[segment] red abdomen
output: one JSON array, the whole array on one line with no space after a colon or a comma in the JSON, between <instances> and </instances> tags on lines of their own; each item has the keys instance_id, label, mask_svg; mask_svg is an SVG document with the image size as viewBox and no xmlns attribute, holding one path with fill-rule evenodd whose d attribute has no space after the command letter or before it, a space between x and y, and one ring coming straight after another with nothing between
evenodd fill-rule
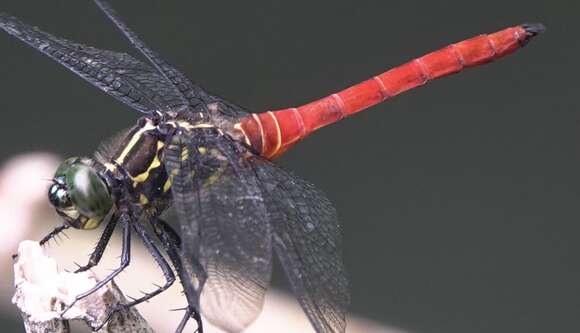
<instances>
[{"instance_id":1,"label":"red abdomen","mask_svg":"<svg viewBox=\"0 0 580 333\"><path fill-rule=\"evenodd\" d=\"M465 68L487 63L511 53L526 44L529 39L545 29L541 24L524 24L524 25L508 28L492 34L478 36L446 47L418 58L337 93L299 107L261 113L242 118L237 128L241 130L247 141L261 156L270 159L276 158L297 142L301 140L317 129L363 110L410 89L420 86L434 79L458 72Z\"/></svg>"}]
</instances>

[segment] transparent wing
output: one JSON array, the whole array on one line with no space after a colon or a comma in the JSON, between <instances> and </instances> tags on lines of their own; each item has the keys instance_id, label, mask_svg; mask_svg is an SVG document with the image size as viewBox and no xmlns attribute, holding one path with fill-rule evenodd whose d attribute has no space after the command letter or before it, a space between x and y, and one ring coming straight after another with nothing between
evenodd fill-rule
<instances>
[{"instance_id":1,"label":"transparent wing","mask_svg":"<svg viewBox=\"0 0 580 333\"><path fill-rule=\"evenodd\" d=\"M219 97L211 95L206 92L198 85L193 83L178 70L164 60L153 50L144 43L134 31L132 31L106 0L93 0L105 14L125 36L133 46L137 49L162 73L166 79L172 83L189 102L192 107L194 107L201 103L204 105L215 102L223 103L223 107L219 108L219 112L224 116L230 118L243 116L249 113L240 107L226 101Z\"/></svg>"},{"instance_id":2,"label":"transparent wing","mask_svg":"<svg viewBox=\"0 0 580 333\"><path fill-rule=\"evenodd\" d=\"M183 97L187 99L192 106L196 106L208 95L201 87L192 83L179 71L160 57L157 53L146 45L135 32L133 32L111 6L105 0L93 0L103 12L125 36L134 47L140 51L163 76L177 88Z\"/></svg>"},{"instance_id":3,"label":"transparent wing","mask_svg":"<svg viewBox=\"0 0 580 333\"><path fill-rule=\"evenodd\" d=\"M179 109L186 107L188 103L174 85L151 67L126 54L89 47L56 37L24 23L14 17L0 13L0 28L53 59L108 94L142 113L149 113L155 110L163 111L173 107Z\"/></svg>"},{"instance_id":4,"label":"transparent wing","mask_svg":"<svg viewBox=\"0 0 580 333\"><path fill-rule=\"evenodd\" d=\"M200 260L209 277L202 289L201 304L202 311L210 321L231 332L239 332L255 319L260 311L271 268L271 246L275 250L291 283L295 294L317 332L332 333L344 332L346 308L349 302L348 285L342 260L340 232L335 210L327 198L311 184L296 177L248 151L246 147L220 134L202 135L195 133L173 145L174 151L165 163L169 165L179 157L182 164L188 159L189 164L169 168L168 172L179 169L185 175L194 173L189 189L180 190L180 186L173 188L174 200L183 201L183 208L186 212L180 219L183 234L189 235L198 233L200 246L184 244L186 254L199 254ZM195 207L190 211L187 206Z\"/></svg>"},{"instance_id":5,"label":"transparent wing","mask_svg":"<svg viewBox=\"0 0 580 333\"><path fill-rule=\"evenodd\" d=\"M341 237L335 209L325 195L309 183L296 177L265 160L255 157L252 161L266 200L274 233L273 246L282 264L300 304L318 333L345 332L345 312L350 299L346 275L342 260Z\"/></svg>"},{"instance_id":6,"label":"transparent wing","mask_svg":"<svg viewBox=\"0 0 580 333\"><path fill-rule=\"evenodd\" d=\"M195 258L199 258L200 239L200 212L199 214L200 204L196 190L200 184L193 173L193 159L189 156L191 149L189 146L193 138L185 132L180 130L169 138L164 151L164 163L171 185L172 197L174 210L180 223L182 238L188 240L182 246L187 254Z\"/></svg>"},{"instance_id":7,"label":"transparent wing","mask_svg":"<svg viewBox=\"0 0 580 333\"><path fill-rule=\"evenodd\" d=\"M227 101L220 97L216 96L210 96L210 103L217 103L220 105L216 108L216 112L227 119L233 120L237 120L242 117L246 116L251 113L241 107Z\"/></svg>"},{"instance_id":8,"label":"transparent wing","mask_svg":"<svg viewBox=\"0 0 580 333\"><path fill-rule=\"evenodd\" d=\"M177 133L166 148L165 161L166 167L172 178L173 199L180 223L183 242L182 248L187 256L198 258L207 275L201 294L201 309L204 316L215 325L230 332L240 332L256 319L262 308L265 292L270 280L271 270L271 230L264 201L252 169L245 158L237 143L219 134L212 129L203 134L199 132L189 135L185 133ZM197 239L199 244L192 243Z\"/></svg>"}]
</instances>

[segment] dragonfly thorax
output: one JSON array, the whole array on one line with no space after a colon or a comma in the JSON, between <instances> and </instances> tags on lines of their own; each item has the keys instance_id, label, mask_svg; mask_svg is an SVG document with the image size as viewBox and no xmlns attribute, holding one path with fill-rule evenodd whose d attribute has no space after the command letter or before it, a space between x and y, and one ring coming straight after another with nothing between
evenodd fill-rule
<instances>
[{"instance_id":1,"label":"dragonfly thorax","mask_svg":"<svg viewBox=\"0 0 580 333\"><path fill-rule=\"evenodd\" d=\"M174 175L168 175L165 154L178 154L180 168L174 172L186 173L200 184L209 181L219 173L220 158L224 158L214 149L207 149L208 140L212 142L224 134L214 125L203 119L182 118L178 115L167 119L154 119L147 117L141 118L118 143L117 149L110 157L110 161L103 163L115 178L124 179L123 183L136 204L154 215L166 209L172 196L172 179Z\"/></svg>"},{"instance_id":2,"label":"dragonfly thorax","mask_svg":"<svg viewBox=\"0 0 580 333\"><path fill-rule=\"evenodd\" d=\"M97 162L88 158L83 158L73 157L64 161L59 167L55 173L52 184L49 189L48 194L49 200L56 210L58 214L62 216L68 224L74 228L88 230L98 227L108 214L113 206L113 201L109 187L99 171Z\"/></svg>"}]
</instances>

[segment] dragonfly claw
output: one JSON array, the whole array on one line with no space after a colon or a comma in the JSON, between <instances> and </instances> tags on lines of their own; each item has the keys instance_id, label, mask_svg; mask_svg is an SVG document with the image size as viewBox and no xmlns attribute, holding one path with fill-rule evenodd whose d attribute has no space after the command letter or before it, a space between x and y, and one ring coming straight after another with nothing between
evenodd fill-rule
<instances>
[{"instance_id":1,"label":"dragonfly claw","mask_svg":"<svg viewBox=\"0 0 580 333\"><path fill-rule=\"evenodd\" d=\"M78 300L78 298L75 298L72 302L65 307L64 310L61 311L59 315L60 319L65 319L64 317L65 313L69 311L76 303Z\"/></svg>"}]
</instances>

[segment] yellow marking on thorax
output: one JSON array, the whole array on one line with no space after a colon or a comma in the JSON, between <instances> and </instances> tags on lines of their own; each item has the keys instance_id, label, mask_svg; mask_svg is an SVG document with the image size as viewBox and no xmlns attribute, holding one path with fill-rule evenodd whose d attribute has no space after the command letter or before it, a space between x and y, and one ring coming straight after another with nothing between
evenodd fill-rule
<instances>
[{"instance_id":1,"label":"yellow marking on thorax","mask_svg":"<svg viewBox=\"0 0 580 333\"><path fill-rule=\"evenodd\" d=\"M212 185L219 180L220 174L216 172L217 173L212 174L207 180L207 185Z\"/></svg>"},{"instance_id":2,"label":"yellow marking on thorax","mask_svg":"<svg viewBox=\"0 0 580 333\"><path fill-rule=\"evenodd\" d=\"M65 214L68 217L74 220L75 219L79 218L80 214L79 211L74 208L67 208L69 209L64 209L60 211Z\"/></svg>"},{"instance_id":3,"label":"yellow marking on thorax","mask_svg":"<svg viewBox=\"0 0 580 333\"><path fill-rule=\"evenodd\" d=\"M134 146L139 140L143 134L144 132L155 129L155 127L152 123L148 122L141 128L132 136L130 140L121 153L116 159L117 163L119 164L123 164L125 159Z\"/></svg>"},{"instance_id":4,"label":"yellow marking on thorax","mask_svg":"<svg viewBox=\"0 0 580 333\"><path fill-rule=\"evenodd\" d=\"M169 191L171 187L172 183L172 177L168 177L168 178L165 183L163 187L163 193L165 193Z\"/></svg>"},{"instance_id":5,"label":"yellow marking on thorax","mask_svg":"<svg viewBox=\"0 0 580 333\"><path fill-rule=\"evenodd\" d=\"M212 185L218 181L222 175L224 171L225 167L225 165L223 162L218 169L208 177L205 184L208 186Z\"/></svg>"},{"instance_id":6,"label":"yellow marking on thorax","mask_svg":"<svg viewBox=\"0 0 580 333\"><path fill-rule=\"evenodd\" d=\"M131 177L134 182L132 186L137 187L138 184L143 182L147 180L151 171L157 168L161 165L161 161L159 159L159 152L165 144L161 141L157 141L157 150L155 154L155 156L153 160L147 169L147 170L140 174L134 177Z\"/></svg>"},{"instance_id":7,"label":"yellow marking on thorax","mask_svg":"<svg viewBox=\"0 0 580 333\"><path fill-rule=\"evenodd\" d=\"M114 164L107 162L108 163L104 163L104 165L106 169L107 170L111 172L115 171L116 170L116 166Z\"/></svg>"},{"instance_id":8,"label":"yellow marking on thorax","mask_svg":"<svg viewBox=\"0 0 580 333\"><path fill-rule=\"evenodd\" d=\"M189 149L186 147L181 150L181 157L180 155L181 161L186 161L189 157Z\"/></svg>"},{"instance_id":9,"label":"yellow marking on thorax","mask_svg":"<svg viewBox=\"0 0 580 333\"><path fill-rule=\"evenodd\" d=\"M163 192L165 193L170 190L173 180L174 177L179 174L179 170L171 170L171 171L168 175L167 179L163 187Z\"/></svg>"},{"instance_id":10,"label":"yellow marking on thorax","mask_svg":"<svg viewBox=\"0 0 580 333\"><path fill-rule=\"evenodd\" d=\"M149 202L148 198L143 194L140 194L139 199L140 204L143 206L147 205Z\"/></svg>"},{"instance_id":11,"label":"yellow marking on thorax","mask_svg":"<svg viewBox=\"0 0 580 333\"><path fill-rule=\"evenodd\" d=\"M215 126L211 124L203 123L202 124L198 124L191 126L192 129L199 128L214 128Z\"/></svg>"},{"instance_id":12,"label":"yellow marking on thorax","mask_svg":"<svg viewBox=\"0 0 580 333\"><path fill-rule=\"evenodd\" d=\"M189 130L199 128L212 128L216 127L213 124L205 123L196 124L194 125L186 121L171 121L167 124L171 124L177 127L183 128Z\"/></svg>"},{"instance_id":13,"label":"yellow marking on thorax","mask_svg":"<svg viewBox=\"0 0 580 333\"><path fill-rule=\"evenodd\" d=\"M173 180L175 176L176 176L181 172L178 170L172 170L168 176L166 181L163 186L163 193L165 193L169 191L172 185ZM182 161L186 161L189 157L190 152L188 148L184 147L181 151L180 157ZM195 173L192 169L192 173L191 176L192 178Z\"/></svg>"},{"instance_id":14,"label":"yellow marking on thorax","mask_svg":"<svg viewBox=\"0 0 580 333\"><path fill-rule=\"evenodd\" d=\"M102 219L94 218L89 218L83 225L83 229L88 230L95 229L100 224L101 220Z\"/></svg>"}]
</instances>

